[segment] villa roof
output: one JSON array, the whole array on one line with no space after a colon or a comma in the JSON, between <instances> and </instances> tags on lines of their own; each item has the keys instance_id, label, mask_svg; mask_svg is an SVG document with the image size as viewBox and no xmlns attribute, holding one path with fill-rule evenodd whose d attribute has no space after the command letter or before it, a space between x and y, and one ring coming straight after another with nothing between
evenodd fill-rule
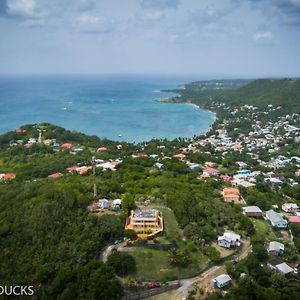
<instances>
[{"instance_id":1,"label":"villa roof","mask_svg":"<svg viewBox=\"0 0 300 300\"><path fill-rule=\"evenodd\" d=\"M155 218L155 213L156 215L157 210L153 209L141 209L137 208L139 209L134 210L133 214L135 218L140 218L151 219Z\"/></svg>"}]
</instances>

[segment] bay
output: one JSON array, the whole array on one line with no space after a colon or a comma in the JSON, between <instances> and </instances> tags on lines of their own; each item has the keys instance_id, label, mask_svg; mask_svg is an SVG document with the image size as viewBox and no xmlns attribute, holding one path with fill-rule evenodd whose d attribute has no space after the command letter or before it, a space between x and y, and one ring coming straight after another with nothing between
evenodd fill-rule
<instances>
[{"instance_id":1,"label":"bay","mask_svg":"<svg viewBox=\"0 0 300 300\"><path fill-rule=\"evenodd\" d=\"M214 113L185 104L163 103L154 100L171 96L175 94L162 92L161 90L175 88L191 80L190 78L177 78L158 76L127 76L34 76L0 77L0 133L10 131L24 124L47 122L58 125L70 130L75 130L80 132L114 140L123 140L129 142L137 142L146 141L155 138L165 138L170 140L179 137L192 137L206 132L214 121Z\"/></svg>"}]
</instances>

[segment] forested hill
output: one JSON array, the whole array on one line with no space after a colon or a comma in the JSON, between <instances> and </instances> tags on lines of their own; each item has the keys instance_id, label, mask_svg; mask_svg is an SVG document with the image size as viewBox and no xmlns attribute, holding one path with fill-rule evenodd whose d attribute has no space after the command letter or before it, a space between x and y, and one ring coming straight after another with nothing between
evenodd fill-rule
<instances>
[{"instance_id":1,"label":"forested hill","mask_svg":"<svg viewBox=\"0 0 300 300\"><path fill-rule=\"evenodd\" d=\"M263 108L271 104L274 106L282 106L281 112L289 114L294 112L296 113L300 113L300 79L266 79L248 80L244 80L221 80L199 81L190 83L185 85L185 89L177 89L172 91L180 95L166 100L168 102L191 102L206 108L211 109L212 102L225 102L226 104L239 106L245 104L252 105Z\"/></svg>"},{"instance_id":2,"label":"forested hill","mask_svg":"<svg viewBox=\"0 0 300 300\"><path fill-rule=\"evenodd\" d=\"M236 89L226 90L220 95L217 96L216 99L233 105L244 104L252 105L260 107L264 107L270 104L277 106L282 106L282 108L290 113L293 112L300 113L300 79L260 79L251 82L244 86L240 87Z\"/></svg>"}]
</instances>

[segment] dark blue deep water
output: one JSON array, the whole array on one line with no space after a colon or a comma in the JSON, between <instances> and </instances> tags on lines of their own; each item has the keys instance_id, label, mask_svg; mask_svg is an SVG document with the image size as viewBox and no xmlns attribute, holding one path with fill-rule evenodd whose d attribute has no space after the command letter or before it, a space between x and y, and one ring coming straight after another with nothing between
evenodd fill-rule
<instances>
[{"instance_id":1,"label":"dark blue deep water","mask_svg":"<svg viewBox=\"0 0 300 300\"><path fill-rule=\"evenodd\" d=\"M160 92L161 89L175 88L189 80L185 78L114 76L90 76L80 77L72 76L28 77L0 77L0 133L15 129L21 125L42 122L49 122L73 130L108 138L114 140L123 140L131 142L137 142L149 140L153 138L162 138L173 139L177 137L191 137L206 132L214 121L214 116L211 112L203 110L184 104L158 103L154 99L165 98L173 94Z\"/></svg>"}]
</instances>

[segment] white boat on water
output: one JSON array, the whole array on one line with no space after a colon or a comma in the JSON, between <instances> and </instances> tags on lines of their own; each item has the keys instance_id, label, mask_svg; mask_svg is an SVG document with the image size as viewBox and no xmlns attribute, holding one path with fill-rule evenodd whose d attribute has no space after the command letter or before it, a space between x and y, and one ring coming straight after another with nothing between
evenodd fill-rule
<instances>
[{"instance_id":1,"label":"white boat on water","mask_svg":"<svg viewBox=\"0 0 300 300\"><path fill-rule=\"evenodd\" d=\"M118 137L122 137L122 134L119 134Z\"/></svg>"}]
</instances>

